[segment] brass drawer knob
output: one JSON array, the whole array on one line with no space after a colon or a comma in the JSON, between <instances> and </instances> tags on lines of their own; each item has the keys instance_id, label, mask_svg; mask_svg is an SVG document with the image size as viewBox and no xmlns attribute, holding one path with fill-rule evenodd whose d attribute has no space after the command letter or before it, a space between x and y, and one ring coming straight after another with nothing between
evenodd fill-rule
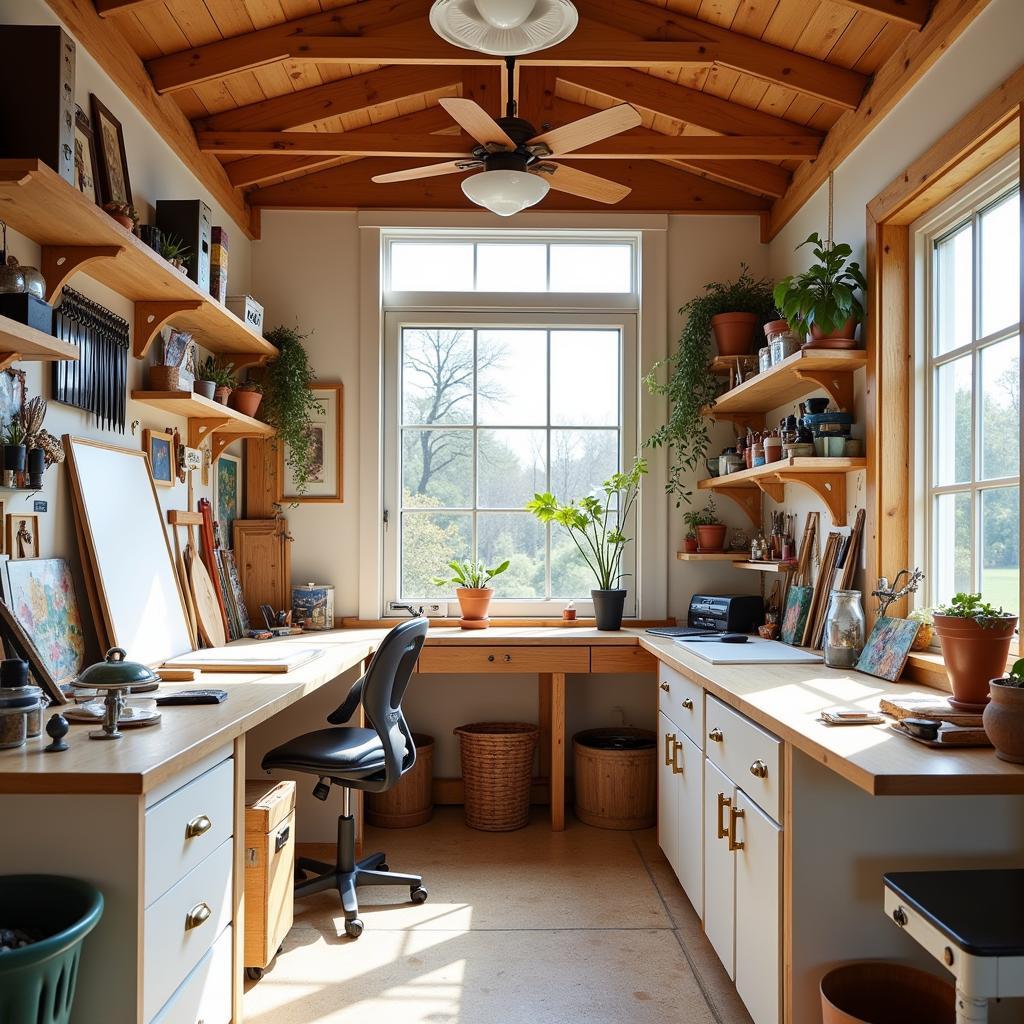
<instances>
[{"instance_id":1,"label":"brass drawer knob","mask_svg":"<svg viewBox=\"0 0 1024 1024\"><path fill-rule=\"evenodd\" d=\"M694 704L692 699L687 697L682 699L681 703L681 707L686 710L693 710Z\"/></svg>"},{"instance_id":2,"label":"brass drawer knob","mask_svg":"<svg viewBox=\"0 0 1024 1024\"><path fill-rule=\"evenodd\" d=\"M194 929L200 926L208 920L212 915L212 911L209 905L205 902L200 902L188 911L186 918L185 929L186 931Z\"/></svg>"},{"instance_id":3,"label":"brass drawer knob","mask_svg":"<svg viewBox=\"0 0 1024 1024\"><path fill-rule=\"evenodd\" d=\"M749 770L752 775L757 778L762 779L766 778L768 774L768 768L767 763L760 759L756 759L750 766Z\"/></svg>"},{"instance_id":4,"label":"brass drawer knob","mask_svg":"<svg viewBox=\"0 0 1024 1024\"><path fill-rule=\"evenodd\" d=\"M723 742L724 737L721 729L715 726L708 734L709 739L715 742Z\"/></svg>"},{"instance_id":5,"label":"brass drawer knob","mask_svg":"<svg viewBox=\"0 0 1024 1024\"><path fill-rule=\"evenodd\" d=\"M208 832L212 827L212 821L208 816L203 814L195 817L188 822L186 826L186 839L196 838Z\"/></svg>"},{"instance_id":6,"label":"brass drawer knob","mask_svg":"<svg viewBox=\"0 0 1024 1024\"><path fill-rule=\"evenodd\" d=\"M665 692L670 692L670 685L666 682L662 682L660 685L660 689Z\"/></svg>"}]
</instances>

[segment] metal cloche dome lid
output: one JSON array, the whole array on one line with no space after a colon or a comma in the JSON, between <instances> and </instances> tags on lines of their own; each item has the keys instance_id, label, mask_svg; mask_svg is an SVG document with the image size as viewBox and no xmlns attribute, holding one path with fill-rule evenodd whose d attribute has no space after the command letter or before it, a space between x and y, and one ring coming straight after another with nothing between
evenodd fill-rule
<instances>
[{"instance_id":1,"label":"metal cloche dome lid","mask_svg":"<svg viewBox=\"0 0 1024 1024\"><path fill-rule=\"evenodd\" d=\"M85 668L73 681L75 688L114 689L124 689L132 686L146 684L159 681L159 676L144 664L127 660L125 650L114 646L106 652L105 660Z\"/></svg>"},{"instance_id":2,"label":"metal cloche dome lid","mask_svg":"<svg viewBox=\"0 0 1024 1024\"><path fill-rule=\"evenodd\" d=\"M571 0L435 0L430 12L430 23L439 36L456 46L499 56L513 56L541 50L563 41L576 29L579 15Z\"/></svg>"}]
</instances>

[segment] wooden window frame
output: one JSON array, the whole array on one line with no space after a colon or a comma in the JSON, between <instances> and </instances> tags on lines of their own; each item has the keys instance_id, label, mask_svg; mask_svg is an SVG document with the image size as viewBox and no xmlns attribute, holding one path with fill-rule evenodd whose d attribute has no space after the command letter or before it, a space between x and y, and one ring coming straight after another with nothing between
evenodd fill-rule
<instances>
[{"instance_id":1,"label":"wooden window frame","mask_svg":"<svg viewBox=\"0 0 1024 1024\"><path fill-rule=\"evenodd\" d=\"M911 510L914 499L912 466L914 365L913 338L911 225L1012 151L1022 152L1024 105L1024 70L1022 66L868 203L866 213L867 293L867 557L866 580L871 587L880 575L892 576L898 569L912 564ZM906 673L911 680L949 689L940 655L912 653ZM1024 252L1021 256L1021 318L1024 322ZM892 614L906 615L906 600L893 605ZM1021 246L1024 251L1024 202L1022 198ZM874 608L868 609L869 623L874 617ZM1024 583L1020 603L1024 609Z\"/></svg>"}]
</instances>

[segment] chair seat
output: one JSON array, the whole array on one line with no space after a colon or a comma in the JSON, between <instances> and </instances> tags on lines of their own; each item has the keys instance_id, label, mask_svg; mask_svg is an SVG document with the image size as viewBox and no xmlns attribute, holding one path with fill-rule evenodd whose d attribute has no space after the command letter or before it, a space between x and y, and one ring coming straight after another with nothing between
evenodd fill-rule
<instances>
[{"instance_id":1,"label":"chair seat","mask_svg":"<svg viewBox=\"0 0 1024 1024\"><path fill-rule=\"evenodd\" d=\"M363 778L384 769L385 761L383 746L375 730L355 727L336 727L314 731L297 737L268 752L261 762L265 770L284 769L331 777Z\"/></svg>"}]
</instances>

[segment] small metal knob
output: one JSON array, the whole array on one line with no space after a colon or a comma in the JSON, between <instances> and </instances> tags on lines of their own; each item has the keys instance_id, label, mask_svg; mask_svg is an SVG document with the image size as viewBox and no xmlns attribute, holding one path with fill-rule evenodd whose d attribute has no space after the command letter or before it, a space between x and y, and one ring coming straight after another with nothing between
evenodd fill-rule
<instances>
[{"instance_id":1,"label":"small metal knob","mask_svg":"<svg viewBox=\"0 0 1024 1024\"><path fill-rule=\"evenodd\" d=\"M670 692L670 685L666 682L662 682L659 688L665 692Z\"/></svg>"},{"instance_id":2,"label":"small metal knob","mask_svg":"<svg viewBox=\"0 0 1024 1024\"><path fill-rule=\"evenodd\" d=\"M951 967L954 962L954 953L950 946L945 946L943 953L943 959L945 964Z\"/></svg>"},{"instance_id":3,"label":"small metal knob","mask_svg":"<svg viewBox=\"0 0 1024 1024\"><path fill-rule=\"evenodd\" d=\"M715 742L722 742L724 738L721 728L715 727L708 734L709 739Z\"/></svg>"},{"instance_id":4,"label":"small metal knob","mask_svg":"<svg viewBox=\"0 0 1024 1024\"><path fill-rule=\"evenodd\" d=\"M212 915L212 911L209 905L205 902L201 902L189 910L186 916L185 931L199 927L209 919Z\"/></svg>"},{"instance_id":5,"label":"small metal knob","mask_svg":"<svg viewBox=\"0 0 1024 1024\"><path fill-rule=\"evenodd\" d=\"M511 654L505 654L504 656L504 660L506 663L511 662L512 658Z\"/></svg>"},{"instance_id":6,"label":"small metal knob","mask_svg":"<svg viewBox=\"0 0 1024 1024\"><path fill-rule=\"evenodd\" d=\"M750 766L749 771L754 777L762 779L766 778L768 774L768 766L762 759L756 759Z\"/></svg>"},{"instance_id":7,"label":"small metal knob","mask_svg":"<svg viewBox=\"0 0 1024 1024\"><path fill-rule=\"evenodd\" d=\"M681 707L686 710L693 710L694 705L692 699L687 697L682 699L681 703Z\"/></svg>"},{"instance_id":8,"label":"small metal knob","mask_svg":"<svg viewBox=\"0 0 1024 1024\"><path fill-rule=\"evenodd\" d=\"M207 815L199 815L188 822L186 828L186 839L196 838L208 832L212 827L212 821Z\"/></svg>"},{"instance_id":9,"label":"small metal knob","mask_svg":"<svg viewBox=\"0 0 1024 1024\"><path fill-rule=\"evenodd\" d=\"M899 905L893 912L893 919L896 924L902 928L908 924L908 917L903 907Z\"/></svg>"},{"instance_id":10,"label":"small metal knob","mask_svg":"<svg viewBox=\"0 0 1024 1024\"><path fill-rule=\"evenodd\" d=\"M495 658L494 654L489 654L487 657L488 662L494 662Z\"/></svg>"}]
</instances>

